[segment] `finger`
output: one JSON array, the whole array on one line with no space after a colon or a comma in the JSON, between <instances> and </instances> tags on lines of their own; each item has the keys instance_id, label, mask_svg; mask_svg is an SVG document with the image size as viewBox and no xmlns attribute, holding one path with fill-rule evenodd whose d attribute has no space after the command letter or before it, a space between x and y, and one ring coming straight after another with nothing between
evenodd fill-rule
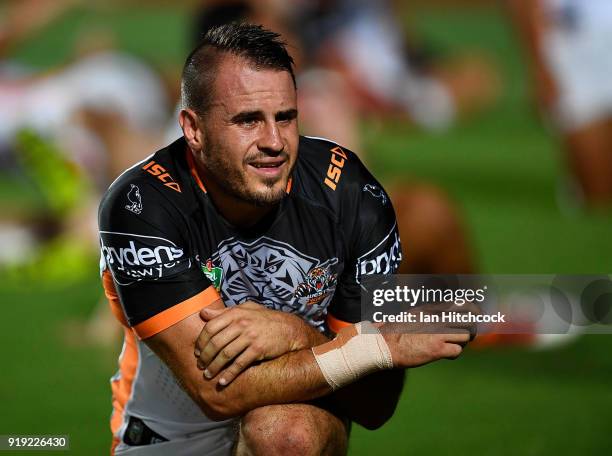
<instances>
[{"instance_id":1,"label":"finger","mask_svg":"<svg viewBox=\"0 0 612 456\"><path fill-rule=\"evenodd\" d=\"M234 325L230 325L211 338L206 345L202 348L200 356L198 360L198 367L203 370L207 368L211 362L217 355L221 351L241 334L241 330Z\"/></svg>"},{"instance_id":2,"label":"finger","mask_svg":"<svg viewBox=\"0 0 612 456\"><path fill-rule=\"evenodd\" d=\"M471 336L470 340L472 340L476 337L478 330L478 323L474 321L470 321L466 322L454 322L449 326L453 328L458 328L465 329L469 331ZM466 314L479 315L483 312L473 303L469 303L465 308L460 309L457 313Z\"/></svg>"},{"instance_id":3,"label":"finger","mask_svg":"<svg viewBox=\"0 0 612 456\"><path fill-rule=\"evenodd\" d=\"M463 350L463 348L460 344L452 343L445 343L442 352L442 358L450 359L454 359L458 358L461 354Z\"/></svg>"},{"instance_id":4,"label":"finger","mask_svg":"<svg viewBox=\"0 0 612 456\"><path fill-rule=\"evenodd\" d=\"M211 338L231 324L232 320L230 313L222 313L219 317L209 321L205 324L200 334L196 340L194 354L196 357L200 357L203 349L208 343Z\"/></svg>"},{"instance_id":5,"label":"finger","mask_svg":"<svg viewBox=\"0 0 612 456\"><path fill-rule=\"evenodd\" d=\"M454 322L450 324L446 327L454 329L450 332L458 332L454 330L462 331L465 330L475 335L477 331L477 326L479 325L475 322Z\"/></svg>"},{"instance_id":6,"label":"finger","mask_svg":"<svg viewBox=\"0 0 612 456\"><path fill-rule=\"evenodd\" d=\"M221 386L225 386L232 382L238 375L255 362L260 360L260 357L256 351L248 347L242 354L236 358L232 364L222 371L219 375L219 383Z\"/></svg>"},{"instance_id":7,"label":"finger","mask_svg":"<svg viewBox=\"0 0 612 456\"><path fill-rule=\"evenodd\" d=\"M466 330L461 330L461 332L452 333L444 334L444 339L446 343L460 344L464 344L470 341L470 332Z\"/></svg>"},{"instance_id":8,"label":"finger","mask_svg":"<svg viewBox=\"0 0 612 456\"><path fill-rule=\"evenodd\" d=\"M469 322L467 323L454 323L452 324L452 328L454 328L468 331L470 335L470 340L472 340L476 337L478 329L478 324L475 322Z\"/></svg>"},{"instance_id":9,"label":"finger","mask_svg":"<svg viewBox=\"0 0 612 456\"><path fill-rule=\"evenodd\" d=\"M470 325L466 325L466 326L462 328L466 330L469 332L469 341L472 341L476 336L478 332L478 325L474 323Z\"/></svg>"},{"instance_id":10,"label":"finger","mask_svg":"<svg viewBox=\"0 0 612 456\"><path fill-rule=\"evenodd\" d=\"M249 347L250 341L244 337L239 337L219 351L215 358L212 361L207 368L208 374L207 378L214 378L224 367L238 356Z\"/></svg>"},{"instance_id":11,"label":"finger","mask_svg":"<svg viewBox=\"0 0 612 456\"><path fill-rule=\"evenodd\" d=\"M202 320L207 321L208 321L220 315L229 309L230 308L212 308L209 306L207 306L200 311L200 316Z\"/></svg>"}]
</instances>

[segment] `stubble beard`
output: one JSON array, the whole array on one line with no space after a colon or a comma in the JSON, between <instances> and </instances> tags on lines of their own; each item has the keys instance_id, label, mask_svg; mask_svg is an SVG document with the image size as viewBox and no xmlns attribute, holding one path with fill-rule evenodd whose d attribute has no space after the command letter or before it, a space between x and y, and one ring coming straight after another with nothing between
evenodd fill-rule
<instances>
[{"instance_id":1,"label":"stubble beard","mask_svg":"<svg viewBox=\"0 0 612 456\"><path fill-rule=\"evenodd\" d=\"M286 178L276 179L264 179L259 181L265 186L265 189L258 190L249 188L245 173L232 167L230 163L222 158L221 154L211 152L215 150L205 143L202 152L202 160L203 164L222 190L228 194L246 203L259 207L267 207L279 203L285 195L285 188L283 187L276 189L275 186L280 180L287 180Z\"/></svg>"}]
</instances>

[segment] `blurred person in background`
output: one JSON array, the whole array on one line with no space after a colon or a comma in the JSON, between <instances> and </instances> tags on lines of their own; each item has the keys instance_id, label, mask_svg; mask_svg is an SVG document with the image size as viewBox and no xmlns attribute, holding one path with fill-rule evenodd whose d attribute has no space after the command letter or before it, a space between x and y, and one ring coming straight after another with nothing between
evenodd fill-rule
<instances>
[{"instance_id":1,"label":"blurred person in background","mask_svg":"<svg viewBox=\"0 0 612 456\"><path fill-rule=\"evenodd\" d=\"M609 207L612 203L612 86L610 79L612 72L612 3L608 0L508 0L513 19L524 43L528 58L536 100L539 108L562 138L562 143L575 185L569 184L574 203L583 203L588 207Z\"/></svg>"},{"instance_id":2,"label":"blurred person in background","mask_svg":"<svg viewBox=\"0 0 612 456\"><path fill-rule=\"evenodd\" d=\"M307 1L294 0L295 7L291 9L288 20L298 32L304 53L303 98L310 100L305 106L305 120L312 129L324 131L340 119L346 110L355 109L359 118L374 115L398 116L404 121L430 131L439 132L446 130L462 115L485 109L491 105L497 97L498 85L496 70L484 59L474 56L460 56L449 59L441 59L431 55L415 36L407 34L396 19L405 8L409 10L410 2L398 2L357 0ZM351 135L358 144L357 127L353 125Z\"/></svg>"},{"instance_id":3,"label":"blurred person in background","mask_svg":"<svg viewBox=\"0 0 612 456\"><path fill-rule=\"evenodd\" d=\"M141 152L161 145L169 111L168 99L163 82L151 67L133 56L117 50L112 33L102 28L83 30L76 39L72 58L66 63L42 72L9 60L10 52L23 41L79 3L75 0L57 1L26 0L4 4L5 19L0 25L0 159L3 167L25 175L36 187L42 198L42 207L28 208L10 208L4 212L0 224L0 242L3 246L0 267L17 277L35 276L46 283L73 281L86 274L98 247L97 226L97 203L101 193L122 170L142 158ZM105 344L115 342L118 331L103 299L87 324L68 322L73 331L63 332L82 342L83 333L92 342Z\"/></svg>"},{"instance_id":4,"label":"blurred person in background","mask_svg":"<svg viewBox=\"0 0 612 456\"><path fill-rule=\"evenodd\" d=\"M46 71L39 71L9 60L11 49L78 2L72 0L53 2L29 0L5 4L5 21L0 24L0 105L0 153L2 166L16 168L29 177L42 194L46 209L40 223L55 226L42 228L52 236L63 233L74 243L84 241L92 251L97 247L95 208L99 193L129 164L141 158L137 152L161 144L160 131L168 116L168 102L164 87L156 73L143 62L130 55L116 50L112 34L102 29L82 31L75 44L74 56L69 62ZM20 220L40 218L38 214L21 214Z\"/></svg>"},{"instance_id":5,"label":"blurred person in background","mask_svg":"<svg viewBox=\"0 0 612 456\"><path fill-rule=\"evenodd\" d=\"M4 58L17 46L24 40L54 20L76 4L82 0L5 0L0 5L0 58Z\"/></svg>"},{"instance_id":6,"label":"blurred person in background","mask_svg":"<svg viewBox=\"0 0 612 456\"><path fill-rule=\"evenodd\" d=\"M58 17L72 5L73 1L32 1L13 1L9 0L0 4L0 108L7 114L1 115L0 130L0 169L12 169L16 166L13 142L15 138L13 128L7 125L7 117L12 116L11 112L18 109L17 104L22 83L32 71L10 59L11 54L18 45ZM55 232L54 228L43 227L36 230L24 230L23 225L31 224L33 217L40 221L39 226L46 225L49 218L27 213L19 207L3 205L0 218L0 242L1 246L0 265L8 263L13 264L33 255L36 238L51 232Z\"/></svg>"}]
</instances>

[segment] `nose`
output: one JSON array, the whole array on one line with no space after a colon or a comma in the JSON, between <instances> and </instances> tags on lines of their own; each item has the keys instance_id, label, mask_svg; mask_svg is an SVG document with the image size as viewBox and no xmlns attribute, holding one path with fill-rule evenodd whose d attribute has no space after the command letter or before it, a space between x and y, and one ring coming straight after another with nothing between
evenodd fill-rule
<instances>
[{"instance_id":1,"label":"nose","mask_svg":"<svg viewBox=\"0 0 612 456\"><path fill-rule=\"evenodd\" d=\"M269 153L278 154L283 150L284 146L280 131L276 122L266 122L261 132L258 143L258 148L262 151Z\"/></svg>"}]
</instances>

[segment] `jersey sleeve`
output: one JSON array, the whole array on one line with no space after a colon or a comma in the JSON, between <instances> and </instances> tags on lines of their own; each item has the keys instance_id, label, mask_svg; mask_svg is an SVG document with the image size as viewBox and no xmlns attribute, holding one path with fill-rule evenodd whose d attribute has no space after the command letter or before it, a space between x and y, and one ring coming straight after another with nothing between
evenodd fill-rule
<instances>
[{"instance_id":1,"label":"jersey sleeve","mask_svg":"<svg viewBox=\"0 0 612 456\"><path fill-rule=\"evenodd\" d=\"M201 269L197 253L190 241L187 221L178 208L160 194L158 190L145 183L129 183L115 184L102 201L99 213L99 227L101 254L101 271L106 294L118 298L127 324L143 339L162 331L218 299L219 295ZM107 280L110 273L113 281Z\"/></svg>"},{"instance_id":2,"label":"jersey sleeve","mask_svg":"<svg viewBox=\"0 0 612 456\"><path fill-rule=\"evenodd\" d=\"M338 280L338 285L329 309L327 319L328 327L336 333L344 326L361 321L361 282L367 275L390 275L395 274L402 260L402 249L394 210L389 197L383 188L359 162L359 170L346 193L341 224L345 239L346 253L345 267Z\"/></svg>"}]
</instances>

